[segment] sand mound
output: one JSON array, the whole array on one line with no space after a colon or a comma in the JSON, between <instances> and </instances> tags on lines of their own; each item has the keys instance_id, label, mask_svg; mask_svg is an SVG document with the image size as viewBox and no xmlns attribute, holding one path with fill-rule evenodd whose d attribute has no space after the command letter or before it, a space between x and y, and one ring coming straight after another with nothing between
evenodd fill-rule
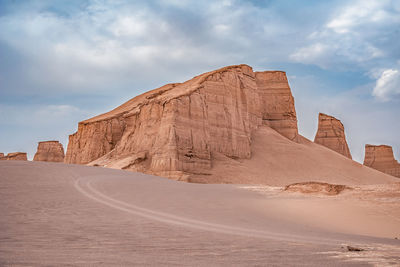
<instances>
[{"instance_id":1,"label":"sand mound","mask_svg":"<svg viewBox=\"0 0 400 267\"><path fill-rule=\"evenodd\" d=\"M299 136L299 142L294 142L286 138L269 127L263 126L258 129L252 137L252 159L233 159L217 153L213 153L213 167L208 175L195 175L190 178L190 182L213 183L254 184L276 186L285 186L289 184L313 181L332 184L353 185L373 184L396 183L399 179L362 165L326 147L314 143L303 137Z\"/></svg>"}]
</instances>

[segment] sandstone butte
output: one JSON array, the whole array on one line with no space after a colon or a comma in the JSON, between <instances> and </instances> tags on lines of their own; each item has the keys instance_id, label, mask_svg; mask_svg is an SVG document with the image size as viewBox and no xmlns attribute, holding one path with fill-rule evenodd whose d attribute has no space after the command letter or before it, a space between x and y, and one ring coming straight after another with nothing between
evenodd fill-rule
<instances>
[{"instance_id":1,"label":"sandstone butte","mask_svg":"<svg viewBox=\"0 0 400 267\"><path fill-rule=\"evenodd\" d=\"M27 153L21 152L14 152L12 153L8 153L5 157L3 153L0 154L0 160L22 160L26 161L27 159Z\"/></svg>"},{"instance_id":2,"label":"sandstone butte","mask_svg":"<svg viewBox=\"0 0 400 267\"><path fill-rule=\"evenodd\" d=\"M281 185L308 181L325 182L338 184L361 183L374 183L378 180L389 181L394 178L364 166L338 154L325 147L316 144L298 134L297 121L294 101L285 71L272 71L254 72L249 65L237 65L226 67L197 76L183 83L169 84L135 97L111 111L78 123L78 131L70 136L64 163L83 164L142 172L188 182L209 183L270 184Z\"/></svg>"},{"instance_id":3,"label":"sandstone butte","mask_svg":"<svg viewBox=\"0 0 400 267\"><path fill-rule=\"evenodd\" d=\"M316 143L322 145L335 151L351 159L352 159L346 140L345 134L344 127L341 121L332 116L327 115L319 112L318 125L318 129L314 141Z\"/></svg>"},{"instance_id":4,"label":"sandstone butte","mask_svg":"<svg viewBox=\"0 0 400 267\"><path fill-rule=\"evenodd\" d=\"M58 162L64 162L64 150L62 144L57 141L44 141L38 143L37 151L34 156L34 161L39 161Z\"/></svg>"},{"instance_id":5,"label":"sandstone butte","mask_svg":"<svg viewBox=\"0 0 400 267\"><path fill-rule=\"evenodd\" d=\"M400 178L400 163L398 163L394 157L393 151L391 146L383 145L373 145L367 144L365 146L365 150L364 165L375 169L390 175Z\"/></svg>"},{"instance_id":6,"label":"sandstone butte","mask_svg":"<svg viewBox=\"0 0 400 267\"><path fill-rule=\"evenodd\" d=\"M162 176L179 177L186 173L200 172L211 168L212 152L219 152L231 158L251 158L251 132L260 125L265 124L275 129L289 139L296 140L298 133L294 100L289 87L285 72L279 71L253 72L252 68L246 65L238 65L224 68L203 74L181 84L169 84L136 97L115 109L107 113L79 123L77 133L70 135L66 158L66 163L75 163L86 164L95 160L101 165L106 165L113 161L112 165L118 168L148 172Z\"/></svg>"}]
</instances>

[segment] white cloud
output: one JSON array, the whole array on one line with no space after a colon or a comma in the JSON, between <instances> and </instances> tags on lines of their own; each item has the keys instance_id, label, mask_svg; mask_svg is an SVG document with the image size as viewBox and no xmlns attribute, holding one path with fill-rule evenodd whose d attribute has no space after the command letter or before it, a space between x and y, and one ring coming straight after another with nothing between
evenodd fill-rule
<instances>
[{"instance_id":1,"label":"white cloud","mask_svg":"<svg viewBox=\"0 0 400 267\"><path fill-rule=\"evenodd\" d=\"M305 44L289 55L289 59L293 61L308 64L313 64L324 68L348 70L356 68L368 71L368 68L376 68L376 61L382 59L394 61L396 58L391 57L396 49L392 48L393 43L389 42L388 36L394 36L393 28L400 26L400 14L393 7L393 1L387 0L361 0L348 3L345 7L340 7L333 11L331 17L323 26L309 34Z\"/></svg>"},{"instance_id":2,"label":"white cloud","mask_svg":"<svg viewBox=\"0 0 400 267\"><path fill-rule=\"evenodd\" d=\"M295 61L305 63L312 63L318 61L322 62L323 63L322 57L325 57L327 52L333 48L331 46L321 43L317 42L317 43L298 49L297 51L289 56L289 58Z\"/></svg>"},{"instance_id":3,"label":"white cloud","mask_svg":"<svg viewBox=\"0 0 400 267\"><path fill-rule=\"evenodd\" d=\"M111 25L110 29L112 33L113 32L115 36L119 37L120 36L139 36L143 35L149 30L148 27L147 23L143 19L134 17L135 16L122 16L124 17L120 17Z\"/></svg>"},{"instance_id":4,"label":"white cloud","mask_svg":"<svg viewBox=\"0 0 400 267\"><path fill-rule=\"evenodd\" d=\"M386 0L362 0L354 2L340 10L337 16L327 23L326 27L331 29L340 34L348 33L355 27L359 25L364 24L371 22L376 23L386 20L392 19L391 15L383 9L391 2Z\"/></svg>"},{"instance_id":5,"label":"white cloud","mask_svg":"<svg viewBox=\"0 0 400 267\"><path fill-rule=\"evenodd\" d=\"M392 98L400 96L400 71L396 69L385 69L381 74L378 80L377 81L372 93L375 97L381 100L386 101L391 100Z\"/></svg>"}]
</instances>

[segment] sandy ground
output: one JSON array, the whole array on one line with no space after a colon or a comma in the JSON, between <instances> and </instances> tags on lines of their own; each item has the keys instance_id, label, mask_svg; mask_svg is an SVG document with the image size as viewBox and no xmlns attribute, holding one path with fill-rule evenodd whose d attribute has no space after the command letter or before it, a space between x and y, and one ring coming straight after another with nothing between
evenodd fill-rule
<instances>
[{"instance_id":1,"label":"sandy ground","mask_svg":"<svg viewBox=\"0 0 400 267\"><path fill-rule=\"evenodd\" d=\"M257 184L283 186L288 184L301 182L314 181L338 184L353 185L400 182L400 179L383 173L365 166L321 145L315 143L299 135L300 142L296 143L286 138L274 130L266 126L262 126L253 133L252 140L252 154L250 159L233 159L217 153L213 153L213 167L210 171L209 175L196 175L191 178L193 182L216 183Z\"/></svg>"},{"instance_id":2,"label":"sandy ground","mask_svg":"<svg viewBox=\"0 0 400 267\"><path fill-rule=\"evenodd\" d=\"M400 217L400 184L366 185L357 186L336 196L282 192L282 187L184 183L142 174L102 168L40 162L16 162L0 162L0 266L158 266L162 265L183 266L283 266L393 266L400 265L400 239ZM348 252L347 245L363 248L362 252Z\"/></svg>"}]
</instances>

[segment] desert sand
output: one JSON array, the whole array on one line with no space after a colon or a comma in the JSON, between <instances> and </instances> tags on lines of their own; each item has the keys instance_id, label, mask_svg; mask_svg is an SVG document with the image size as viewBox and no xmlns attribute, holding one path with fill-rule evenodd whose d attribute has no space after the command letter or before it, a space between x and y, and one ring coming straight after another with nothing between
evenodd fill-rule
<instances>
[{"instance_id":1,"label":"desert sand","mask_svg":"<svg viewBox=\"0 0 400 267\"><path fill-rule=\"evenodd\" d=\"M299 266L338 266L395 265L400 263L400 240L396 239L400 237L400 184L388 182L377 185L370 184L354 185L337 195L311 194L284 191L283 186L184 183L145 174L103 168L44 162L0 161L0 266L105 266L182 265L201 266L205 265L252 266L282 265ZM364 251L348 251L347 246L364 249Z\"/></svg>"},{"instance_id":2,"label":"desert sand","mask_svg":"<svg viewBox=\"0 0 400 267\"><path fill-rule=\"evenodd\" d=\"M189 179L191 182L208 183L261 184L275 186L285 186L293 183L315 181L333 184L352 185L391 183L400 182L398 178L386 174L365 166L346 157L324 146L314 143L299 135L299 142L294 142L288 139L269 127L265 126L260 126L253 136L252 141L252 155L251 159L233 159L220 153L214 153L214 161L213 168L205 175L194 175Z\"/></svg>"}]
</instances>

